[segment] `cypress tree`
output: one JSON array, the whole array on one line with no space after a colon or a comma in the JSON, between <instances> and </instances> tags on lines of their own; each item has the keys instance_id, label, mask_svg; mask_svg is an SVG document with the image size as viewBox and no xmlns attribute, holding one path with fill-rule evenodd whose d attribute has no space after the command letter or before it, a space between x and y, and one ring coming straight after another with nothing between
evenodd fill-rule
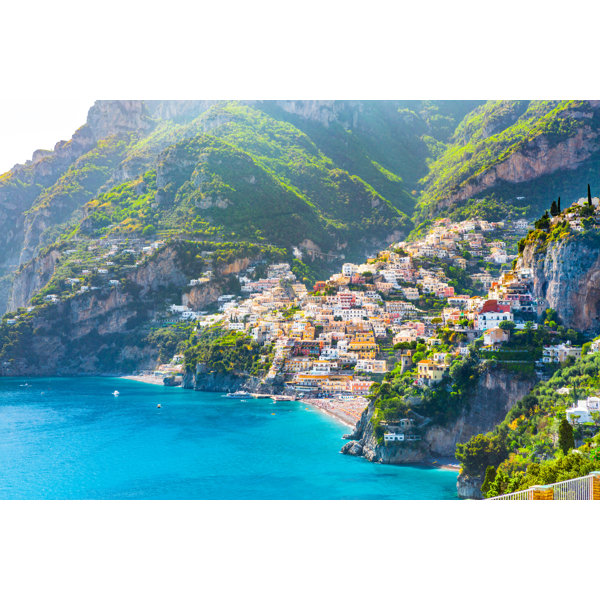
<instances>
[{"instance_id":1,"label":"cypress tree","mask_svg":"<svg viewBox=\"0 0 600 600\"><path fill-rule=\"evenodd\" d=\"M556 201L553 201L551 205L550 212L550 213L553 217L558 215L560 212L557 205Z\"/></svg>"},{"instance_id":2,"label":"cypress tree","mask_svg":"<svg viewBox=\"0 0 600 600\"><path fill-rule=\"evenodd\" d=\"M588 193L588 205L590 206L592 205L592 201L590 185L588 183L587 187Z\"/></svg>"},{"instance_id":3,"label":"cypress tree","mask_svg":"<svg viewBox=\"0 0 600 600\"><path fill-rule=\"evenodd\" d=\"M558 200L557 207L560 215L561 212L561 202L560 197L559 195Z\"/></svg>"},{"instance_id":4,"label":"cypress tree","mask_svg":"<svg viewBox=\"0 0 600 600\"><path fill-rule=\"evenodd\" d=\"M558 442L559 446L565 455L569 452L569 450L575 447L573 431L573 428L566 418L563 418L559 426L558 431L559 437Z\"/></svg>"}]
</instances>

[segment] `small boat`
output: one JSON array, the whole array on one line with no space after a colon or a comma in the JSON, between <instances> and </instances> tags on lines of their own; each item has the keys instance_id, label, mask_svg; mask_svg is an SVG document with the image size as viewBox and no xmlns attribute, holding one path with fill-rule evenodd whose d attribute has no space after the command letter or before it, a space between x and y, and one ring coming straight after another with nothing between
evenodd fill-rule
<instances>
[{"instance_id":1,"label":"small boat","mask_svg":"<svg viewBox=\"0 0 600 600\"><path fill-rule=\"evenodd\" d=\"M157 404L157 408L161 408L161 404Z\"/></svg>"},{"instance_id":2,"label":"small boat","mask_svg":"<svg viewBox=\"0 0 600 600\"><path fill-rule=\"evenodd\" d=\"M120 394L118 390L116 390L111 394L115 397L118 397Z\"/></svg>"},{"instance_id":3,"label":"small boat","mask_svg":"<svg viewBox=\"0 0 600 600\"><path fill-rule=\"evenodd\" d=\"M226 397L230 398L234 398L241 399L251 398L252 396L251 394L245 391L241 390L235 392L226 394Z\"/></svg>"}]
</instances>

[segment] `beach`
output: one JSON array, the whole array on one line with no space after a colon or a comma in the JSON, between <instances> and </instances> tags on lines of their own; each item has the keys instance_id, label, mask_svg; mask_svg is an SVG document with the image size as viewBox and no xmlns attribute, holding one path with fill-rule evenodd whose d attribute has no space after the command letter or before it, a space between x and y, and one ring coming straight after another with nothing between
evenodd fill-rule
<instances>
[{"instance_id":1,"label":"beach","mask_svg":"<svg viewBox=\"0 0 600 600\"><path fill-rule=\"evenodd\" d=\"M303 398L298 400L299 401L315 407L325 413L335 418L350 428L354 428L364 410L368 404L368 401L358 400L334 400L318 398Z\"/></svg>"},{"instance_id":2,"label":"beach","mask_svg":"<svg viewBox=\"0 0 600 600\"><path fill-rule=\"evenodd\" d=\"M146 383L163 386L163 378L158 376L152 375L127 375L125 376L121 376L122 379L127 379L136 381Z\"/></svg>"}]
</instances>

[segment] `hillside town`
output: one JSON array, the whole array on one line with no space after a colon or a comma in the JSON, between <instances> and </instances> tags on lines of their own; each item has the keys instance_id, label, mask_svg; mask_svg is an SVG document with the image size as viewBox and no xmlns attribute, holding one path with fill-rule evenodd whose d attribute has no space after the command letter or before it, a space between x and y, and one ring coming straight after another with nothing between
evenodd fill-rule
<instances>
[{"instance_id":1,"label":"hillside town","mask_svg":"<svg viewBox=\"0 0 600 600\"><path fill-rule=\"evenodd\" d=\"M382 382L387 372L410 373L415 388L427 388L441 382L454 361L469 354L469 345L479 338L482 350L498 350L511 339L511 329L537 328L537 300L533 295L531 269L511 268L517 244L530 225L523 219L505 223L474 219L457 222L439 218L423 237L391 245L360 264L346 263L326 280L316 281L310 290L296 278L289 263L268 264L261 260L238 273L239 294L221 294L212 310L196 311L183 304L172 304L154 320L154 327L169 327L185 321L199 330L218 325L226 331L247 335L269 355L269 366L264 383L283 381L286 397L297 398L337 411L343 420L354 424L363 412L372 384ZM56 293L47 293L33 302L57 303L64 294L82 294L100 287L120 286L120 277L162 246L163 241L148 243L137 239L102 241L66 251L71 257L69 273ZM581 348L565 342L544 348L543 355L535 364L539 378L544 377L544 367L581 356ZM157 366L151 375L157 380L180 385L185 371L183 355L177 354L168 363ZM189 288L210 284L213 274L209 268L187 283ZM451 341L439 332L452 331ZM9 322L17 322L19 314L9 318ZM22 312L34 310L33 304Z\"/></svg>"},{"instance_id":2,"label":"hillside town","mask_svg":"<svg viewBox=\"0 0 600 600\"><path fill-rule=\"evenodd\" d=\"M454 223L440 218L423 239L394 244L360 264L346 263L326 280L316 282L311 290L297 280L288 263L269 264L264 277L257 277L253 265L238 275L242 295L224 295L218 298L218 309L210 314L195 313L185 306L170 306L171 319L195 321L198 328L219 324L226 330L243 333L271 352L272 360L265 382L283 378L288 396L344 410L355 423L366 405L370 388L392 370L412 373L415 389L439 384L455 360L469 354L469 344L480 338L483 350L497 350L510 339L512 329L537 328L537 301L532 292L532 272L527 269L512 269L507 263L515 257L506 250L527 228L526 221L507 224L477 220ZM479 295L458 293L436 258L468 273L474 288L481 290ZM537 367L541 370L544 364L564 362L568 356L581 356L581 350L568 342L545 348ZM182 376L181 357L157 369L158 376ZM484 257L501 268L497 277L478 267L478 259ZM439 301L435 307L419 308L427 298ZM456 334L452 343L438 333L449 330Z\"/></svg>"}]
</instances>

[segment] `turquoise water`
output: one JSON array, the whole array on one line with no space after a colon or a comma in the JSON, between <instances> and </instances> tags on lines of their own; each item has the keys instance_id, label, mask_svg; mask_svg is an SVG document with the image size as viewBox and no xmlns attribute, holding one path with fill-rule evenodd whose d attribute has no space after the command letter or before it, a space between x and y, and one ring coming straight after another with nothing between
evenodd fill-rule
<instances>
[{"instance_id":1,"label":"turquoise water","mask_svg":"<svg viewBox=\"0 0 600 600\"><path fill-rule=\"evenodd\" d=\"M0 379L0 499L456 499L456 473L441 470L372 464L363 459L339 454L341 435L350 430L331 418L300 403L274 403L269 399L250 399L244 402L212 393L202 393L111 378L56 378L48 379ZM116 388L121 392L117 399L111 394Z\"/></svg>"}]
</instances>

